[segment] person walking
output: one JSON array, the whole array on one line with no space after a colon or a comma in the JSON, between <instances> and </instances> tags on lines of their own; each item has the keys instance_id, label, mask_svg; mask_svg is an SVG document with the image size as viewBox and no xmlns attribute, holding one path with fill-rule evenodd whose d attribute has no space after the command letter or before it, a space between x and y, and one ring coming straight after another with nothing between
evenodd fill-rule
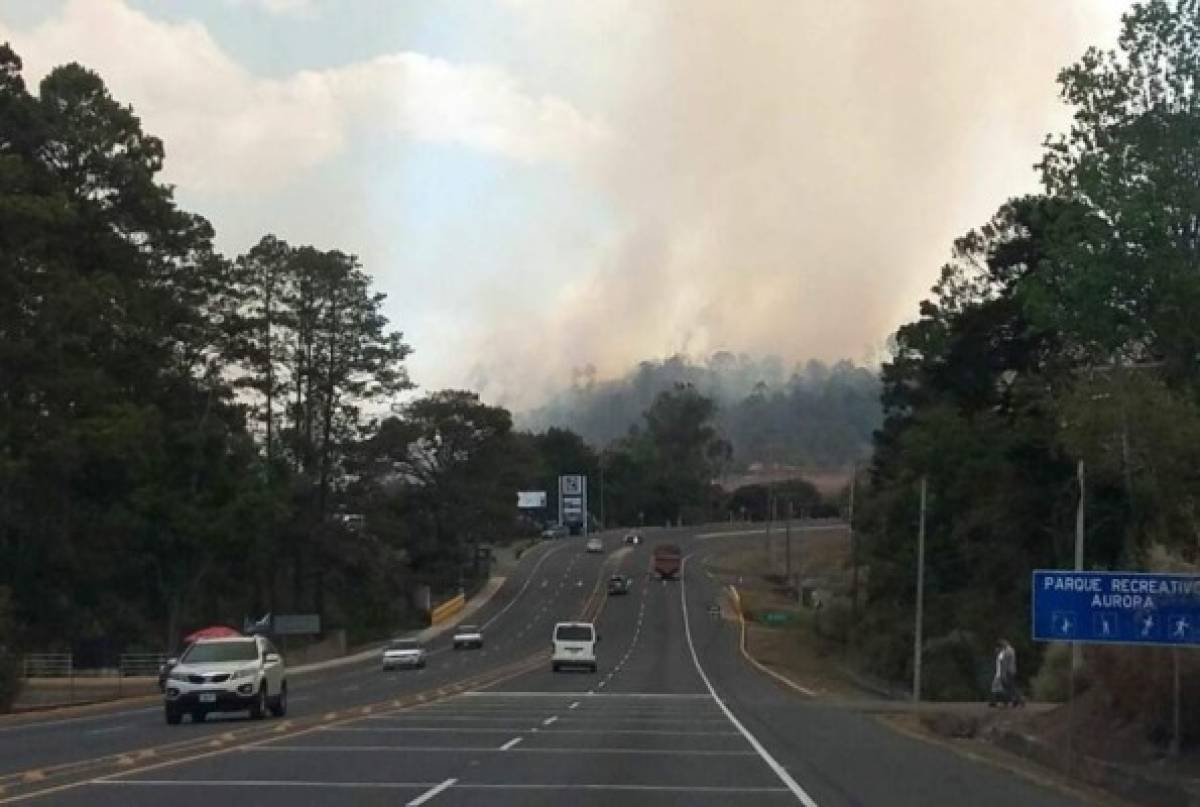
<instances>
[{"instance_id":1,"label":"person walking","mask_svg":"<svg viewBox=\"0 0 1200 807\"><path fill-rule=\"evenodd\" d=\"M1004 645L1003 640L998 640L995 646L995 658L994 673L991 684L988 705L993 708L1005 697L1004 676Z\"/></svg>"},{"instance_id":2,"label":"person walking","mask_svg":"<svg viewBox=\"0 0 1200 807\"><path fill-rule=\"evenodd\" d=\"M1011 707L1018 707L1023 705L1022 699L1017 686L1017 666L1015 650L1007 640L1002 639L1000 643L1001 647L999 658L999 664L1002 674L1003 693L1006 704Z\"/></svg>"}]
</instances>

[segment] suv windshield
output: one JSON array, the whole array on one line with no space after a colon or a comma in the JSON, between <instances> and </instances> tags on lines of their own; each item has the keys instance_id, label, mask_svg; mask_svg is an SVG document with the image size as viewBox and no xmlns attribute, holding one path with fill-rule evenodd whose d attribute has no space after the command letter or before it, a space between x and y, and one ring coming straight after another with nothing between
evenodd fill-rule
<instances>
[{"instance_id":1,"label":"suv windshield","mask_svg":"<svg viewBox=\"0 0 1200 807\"><path fill-rule=\"evenodd\" d=\"M556 640L561 641L593 641L592 628L589 626L575 625L564 625L558 627L556 631Z\"/></svg>"},{"instance_id":2,"label":"suv windshield","mask_svg":"<svg viewBox=\"0 0 1200 807\"><path fill-rule=\"evenodd\" d=\"M458 630L459 633L478 633L479 629L476 625L461 625Z\"/></svg>"},{"instance_id":3,"label":"suv windshield","mask_svg":"<svg viewBox=\"0 0 1200 807\"><path fill-rule=\"evenodd\" d=\"M197 664L244 661L256 661L258 657L258 650L255 641L233 641L231 642L205 643L194 644L186 651L180 659L180 663L189 664Z\"/></svg>"},{"instance_id":4,"label":"suv windshield","mask_svg":"<svg viewBox=\"0 0 1200 807\"><path fill-rule=\"evenodd\" d=\"M396 650L415 650L419 649L419 643L413 640L398 640L391 642L389 649Z\"/></svg>"}]
</instances>

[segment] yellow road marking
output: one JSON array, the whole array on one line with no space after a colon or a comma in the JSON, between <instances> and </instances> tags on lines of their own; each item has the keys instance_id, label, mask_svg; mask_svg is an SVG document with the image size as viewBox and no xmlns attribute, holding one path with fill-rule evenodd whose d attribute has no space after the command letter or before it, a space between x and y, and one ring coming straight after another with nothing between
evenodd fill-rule
<instances>
[{"instance_id":1,"label":"yellow road marking","mask_svg":"<svg viewBox=\"0 0 1200 807\"><path fill-rule=\"evenodd\" d=\"M214 740L217 747L211 750L140 766L130 766L129 770L113 773L106 776L127 775L155 770L229 753L235 750L269 744L286 738L299 737L328 728L328 722L293 731L289 734L275 737L267 736L238 745L228 746ZM513 662L498 669L466 679L475 688L495 685L531 671L544 662L544 652L532 657ZM94 783L99 777L91 777L31 792L7 797L0 802L6 804L24 801L79 788ZM40 769L24 773L26 783L35 783L47 778ZM336 720L337 724L353 722L361 718L357 716L346 716ZM73 764L79 765L103 761L109 757L103 757L96 760ZM338 713L334 712L324 716L328 719L336 718ZM412 707L411 703L394 710L399 711Z\"/></svg>"}]
</instances>

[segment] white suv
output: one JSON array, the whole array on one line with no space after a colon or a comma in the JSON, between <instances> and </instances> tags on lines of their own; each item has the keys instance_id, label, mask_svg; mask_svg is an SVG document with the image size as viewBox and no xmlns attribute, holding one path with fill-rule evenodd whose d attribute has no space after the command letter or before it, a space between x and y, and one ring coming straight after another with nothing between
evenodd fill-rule
<instances>
[{"instance_id":1,"label":"white suv","mask_svg":"<svg viewBox=\"0 0 1200 807\"><path fill-rule=\"evenodd\" d=\"M584 667L594 673L597 669L597 659L594 645L600 640L593 624L584 622L559 622L555 627L552 642L552 669L555 673L564 667L571 666Z\"/></svg>"},{"instance_id":2,"label":"white suv","mask_svg":"<svg viewBox=\"0 0 1200 807\"><path fill-rule=\"evenodd\" d=\"M394 639L386 646L381 656L382 671L386 672L399 667L416 668L421 669L425 668L427 661L426 653L424 647L416 639Z\"/></svg>"},{"instance_id":3,"label":"white suv","mask_svg":"<svg viewBox=\"0 0 1200 807\"><path fill-rule=\"evenodd\" d=\"M166 721L172 725L179 724L184 713L190 713L193 722L202 722L208 713L247 710L252 719L262 718L268 710L276 717L284 716L287 708L287 690L286 669L283 658L267 638L258 636L199 640L190 646L169 673L165 682L164 701Z\"/></svg>"}]
</instances>

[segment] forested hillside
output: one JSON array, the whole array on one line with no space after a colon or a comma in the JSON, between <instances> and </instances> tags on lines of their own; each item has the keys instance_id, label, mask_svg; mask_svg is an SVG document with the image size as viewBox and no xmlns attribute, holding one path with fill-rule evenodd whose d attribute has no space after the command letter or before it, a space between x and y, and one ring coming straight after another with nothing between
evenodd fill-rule
<instances>
[{"instance_id":1,"label":"forested hillside","mask_svg":"<svg viewBox=\"0 0 1200 807\"><path fill-rule=\"evenodd\" d=\"M831 366L815 360L789 369L777 356L759 359L720 351L701 363L680 355L660 361L644 361L620 379L598 382L589 369L577 373L570 388L556 395L545 405L520 417L521 423L533 428L559 426L573 429L597 445L625 436L658 394L679 384L689 385L716 403L718 429L732 445L734 466L743 468L752 462L779 463L817 468L844 468L869 453L871 434L880 423L879 382L876 373L843 360Z\"/></svg>"}]
</instances>

